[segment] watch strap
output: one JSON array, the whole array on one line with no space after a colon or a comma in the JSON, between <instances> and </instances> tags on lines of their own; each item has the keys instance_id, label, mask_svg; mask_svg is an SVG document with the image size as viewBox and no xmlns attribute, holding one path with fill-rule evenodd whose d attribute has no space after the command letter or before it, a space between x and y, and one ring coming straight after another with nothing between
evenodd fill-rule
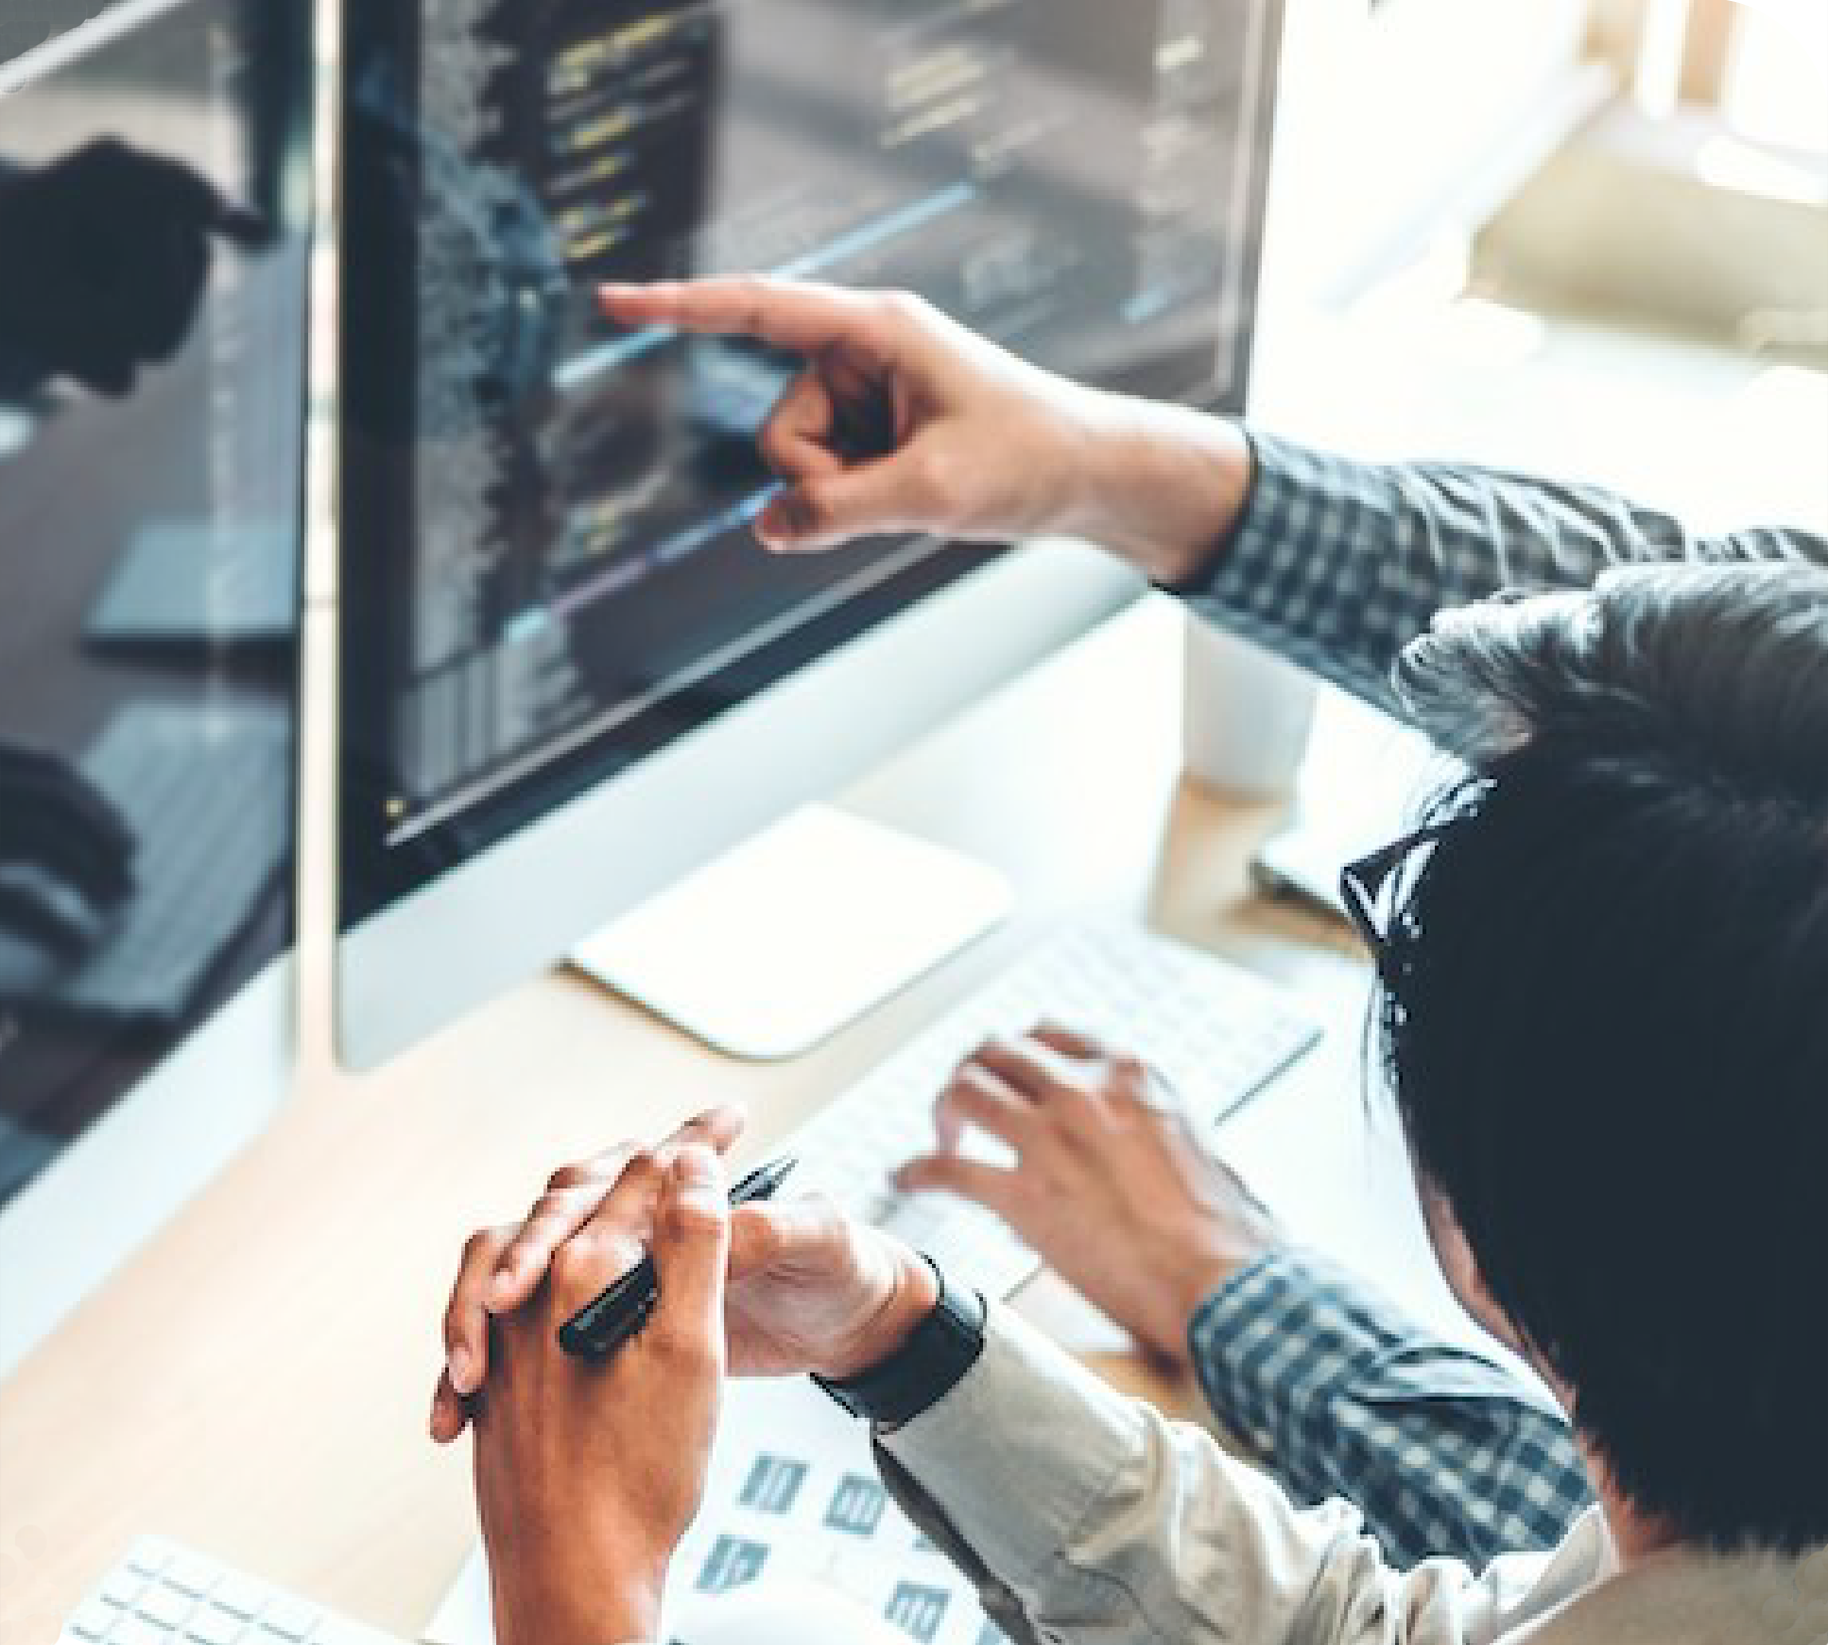
<instances>
[{"instance_id":1,"label":"watch strap","mask_svg":"<svg viewBox=\"0 0 1828 1645\"><path fill-rule=\"evenodd\" d=\"M950 1393L974 1366L984 1350L988 1306L980 1293L954 1287L932 1257L924 1257L939 1283L939 1301L901 1348L884 1362L852 1379L813 1378L820 1388L849 1413L891 1429L912 1421Z\"/></svg>"}]
</instances>

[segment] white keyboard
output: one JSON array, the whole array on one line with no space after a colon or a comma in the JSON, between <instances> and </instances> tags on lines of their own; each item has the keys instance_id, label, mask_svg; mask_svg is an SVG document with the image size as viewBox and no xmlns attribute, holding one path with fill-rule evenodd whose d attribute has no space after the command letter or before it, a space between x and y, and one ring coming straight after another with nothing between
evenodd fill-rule
<instances>
[{"instance_id":1,"label":"white keyboard","mask_svg":"<svg viewBox=\"0 0 1828 1645\"><path fill-rule=\"evenodd\" d=\"M67 1621L57 1645L401 1645L396 1638L339 1617L316 1605L172 1544L151 1538L140 1540Z\"/></svg>"},{"instance_id":2,"label":"white keyboard","mask_svg":"<svg viewBox=\"0 0 1828 1645\"><path fill-rule=\"evenodd\" d=\"M933 1145L933 1104L962 1060L994 1034L1025 1034L1044 1020L1077 1029L1148 1062L1172 1083L1202 1134L1221 1123L1320 1039L1319 1030L1282 989L1227 964L1133 927L1074 927L1042 943L808 1121L782 1148L802 1160L793 1185L824 1191L853 1213L897 1234L986 1295L1005 1297L1034 1272L1040 1260L998 1217L948 1195L900 1195L888 1179L892 1170ZM967 1150L997 1159L1001 1144L974 1137Z\"/></svg>"}]
</instances>

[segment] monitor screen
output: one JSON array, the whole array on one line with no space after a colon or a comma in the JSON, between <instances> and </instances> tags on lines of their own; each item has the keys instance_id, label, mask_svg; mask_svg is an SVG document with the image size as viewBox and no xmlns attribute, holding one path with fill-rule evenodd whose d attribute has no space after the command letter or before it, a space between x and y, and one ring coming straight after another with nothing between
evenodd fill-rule
<instances>
[{"instance_id":1,"label":"monitor screen","mask_svg":"<svg viewBox=\"0 0 1828 1645\"><path fill-rule=\"evenodd\" d=\"M289 946L309 221L293 197L303 151L309 0L129 0L0 70L0 1202L12 1198Z\"/></svg>"},{"instance_id":2,"label":"monitor screen","mask_svg":"<svg viewBox=\"0 0 1828 1645\"><path fill-rule=\"evenodd\" d=\"M403 0L348 7L346 85L343 907L346 928L415 891L517 829L983 565L983 558L925 540L885 541L829 558L769 559L749 531L770 489L753 437L796 365L754 345L615 329L592 301L597 283L748 271L915 291L1034 361L1102 385L1222 409L1241 409L1248 370L1281 17L1275 0Z\"/></svg>"}]
</instances>

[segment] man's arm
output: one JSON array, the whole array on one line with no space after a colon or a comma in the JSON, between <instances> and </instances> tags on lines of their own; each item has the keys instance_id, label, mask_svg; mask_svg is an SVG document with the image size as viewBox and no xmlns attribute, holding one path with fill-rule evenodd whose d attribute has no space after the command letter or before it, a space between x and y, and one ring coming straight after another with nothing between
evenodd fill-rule
<instances>
[{"instance_id":1,"label":"man's arm","mask_svg":"<svg viewBox=\"0 0 1828 1645\"><path fill-rule=\"evenodd\" d=\"M911 532L989 544L1059 533L1090 539L1212 616L1384 707L1393 706L1388 678L1396 654L1441 612L1506 588L1588 588L1607 567L1641 561L1828 560L1828 542L1802 532L1758 531L1708 539L1599 487L1564 484L1455 464L1377 465L1336 457L1183 408L1102 393L1036 369L914 298L749 278L606 291L606 309L623 324L755 337L805 357L806 367L761 434L762 451L783 483L756 527L765 544L784 553L829 550L878 533Z\"/></svg>"},{"instance_id":2,"label":"man's arm","mask_svg":"<svg viewBox=\"0 0 1828 1645\"><path fill-rule=\"evenodd\" d=\"M1262 433L1253 433L1254 472L1247 500L1228 539L1173 587L1198 610L1386 709L1396 709L1389 678L1399 652L1427 629L1436 614L1508 590L1585 589L1616 565L1662 561L1705 563L1798 561L1828 565L1828 540L1801 530L1753 530L1716 537L1697 536L1668 514L1638 505L1604 488L1526 477L1464 464L1366 464Z\"/></svg>"},{"instance_id":3,"label":"man's arm","mask_svg":"<svg viewBox=\"0 0 1828 1645\"><path fill-rule=\"evenodd\" d=\"M1543 1579L1549 1562L1531 1555L1508 1559L1478 1578L1461 1564L1441 1559L1406 1574L1389 1568L1347 1504L1297 1511L1269 1478L1225 1455L1203 1431L1169 1423L1143 1404L1123 1399L1019 1320L992 1308L984 1355L952 1393L904 1428L878 1437L885 1478L915 1518L977 1580L991 1614L1019 1641L1096 1641L1100 1645L1218 1645L1247 1640L1302 1641L1306 1645L1459 1645L1489 1637L1500 1593L1514 1616L1517 1598Z\"/></svg>"},{"instance_id":4,"label":"man's arm","mask_svg":"<svg viewBox=\"0 0 1828 1645\"><path fill-rule=\"evenodd\" d=\"M1443 1555L1481 1569L1505 1553L1550 1551L1564 1540L1594 1501L1570 1428L1559 1411L1491 1361L1439 1339L1346 1271L1309 1254L1281 1250L1245 1267L1210 1296L1193 1315L1188 1335L1193 1364L1209 1404L1226 1429L1251 1445L1297 1502L1313 1505L1340 1496L1355 1505L1388 1561L1404 1569Z\"/></svg>"},{"instance_id":5,"label":"man's arm","mask_svg":"<svg viewBox=\"0 0 1828 1645\"><path fill-rule=\"evenodd\" d=\"M960 1066L935 1107L936 1151L897 1174L902 1188L959 1194L1001 1215L1055 1269L1162 1361L1192 1365L1220 1422L1265 1457L1290 1495L1307 1504L1339 1495L1352 1503L1389 1560L1402 1567L1439 1555L1482 1567L1500 1553L1542 1550L1559 1542L1590 1498L1579 1454L1562 1416L1497 1366L1439 1340L1348 1274L1293 1247L1274 1216L1232 1169L1212 1156L1165 1083L1135 1059L1084 1035L1047 1025L1020 1039L990 1041ZM1014 1159L1010 1166L988 1164L957 1151L956 1140L969 1127L997 1137Z\"/></svg>"}]
</instances>

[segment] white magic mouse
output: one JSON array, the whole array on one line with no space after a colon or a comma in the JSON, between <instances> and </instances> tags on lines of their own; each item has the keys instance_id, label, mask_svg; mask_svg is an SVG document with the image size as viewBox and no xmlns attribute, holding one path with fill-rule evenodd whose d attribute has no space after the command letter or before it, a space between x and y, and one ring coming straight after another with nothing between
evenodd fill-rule
<instances>
[{"instance_id":1,"label":"white magic mouse","mask_svg":"<svg viewBox=\"0 0 1828 1645\"><path fill-rule=\"evenodd\" d=\"M671 1629L670 1637L680 1645L908 1645L908 1638L836 1592L808 1579L784 1577L766 1579L712 1599L696 1601Z\"/></svg>"}]
</instances>

